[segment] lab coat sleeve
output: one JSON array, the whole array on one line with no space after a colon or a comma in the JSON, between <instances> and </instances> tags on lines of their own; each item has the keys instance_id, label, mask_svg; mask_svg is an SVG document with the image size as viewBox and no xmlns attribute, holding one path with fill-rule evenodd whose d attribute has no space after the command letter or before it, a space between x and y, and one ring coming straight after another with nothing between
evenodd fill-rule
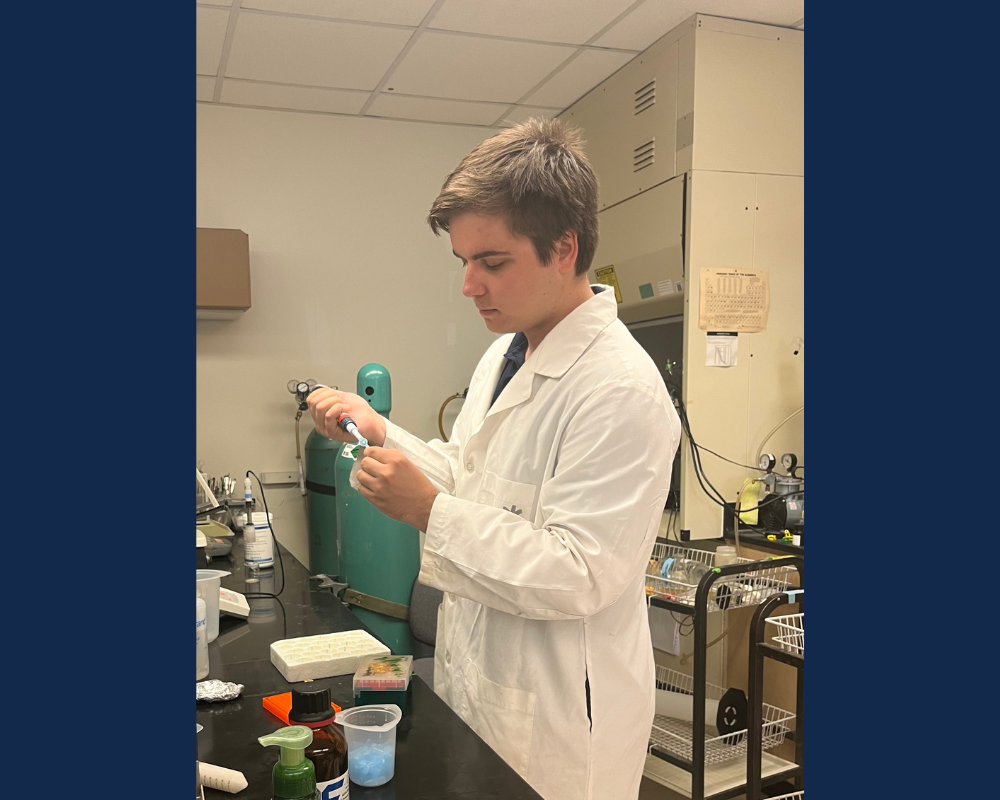
<instances>
[{"instance_id":1,"label":"lab coat sleeve","mask_svg":"<svg viewBox=\"0 0 1000 800\"><path fill-rule=\"evenodd\" d=\"M386 419L386 439L384 447L400 451L421 470L439 492L453 494L455 490L455 471L459 462L459 443L454 434L452 441L446 442L437 439L426 442ZM453 429L457 433L460 429L457 419Z\"/></svg>"},{"instance_id":2,"label":"lab coat sleeve","mask_svg":"<svg viewBox=\"0 0 1000 800\"><path fill-rule=\"evenodd\" d=\"M592 615L615 602L629 584L644 572L669 486L672 463L680 437L680 424L670 402L643 384L622 382L598 388L584 401L562 433L554 474L540 486L538 525L499 507L446 495L437 496L429 520L421 563L420 582L502 611L532 619L575 619Z\"/></svg>"}]
</instances>

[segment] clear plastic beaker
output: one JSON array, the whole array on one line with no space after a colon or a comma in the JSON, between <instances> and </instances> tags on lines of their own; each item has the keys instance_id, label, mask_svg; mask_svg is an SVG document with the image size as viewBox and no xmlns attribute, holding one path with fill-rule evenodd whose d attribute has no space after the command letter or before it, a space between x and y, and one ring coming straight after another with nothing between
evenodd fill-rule
<instances>
[{"instance_id":1,"label":"clear plastic beaker","mask_svg":"<svg viewBox=\"0 0 1000 800\"><path fill-rule=\"evenodd\" d=\"M207 608L207 616L208 642L212 642L218 637L219 629L219 606L221 582L221 578L230 574L229 571L201 569L197 571L196 584L196 594L205 601Z\"/></svg>"},{"instance_id":2,"label":"clear plastic beaker","mask_svg":"<svg viewBox=\"0 0 1000 800\"><path fill-rule=\"evenodd\" d=\"M334 720L344 728L348 746L348 764L351 781L366 787L380 786L393 778L396 743L396 727L403 714L397 705L366 705L340 711Z\"/></svg>"}]
</instances>

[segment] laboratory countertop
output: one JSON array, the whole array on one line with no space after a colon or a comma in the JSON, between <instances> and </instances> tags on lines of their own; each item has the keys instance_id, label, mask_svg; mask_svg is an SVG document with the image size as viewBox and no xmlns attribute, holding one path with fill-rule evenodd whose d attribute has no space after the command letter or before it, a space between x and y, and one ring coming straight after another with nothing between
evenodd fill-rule
<instances>
[{"instance_id":1,"label":"laboratory countertop","mask_svg":"<svg viewBox=\"0 0 1000 800\"><path fill-rule=\"evenodd\" d=\"M243 772L249 787L234 795L206 788L205 799L271 800L271 772L278 750L261 746L256 740L284 725L262 707L262 697L290 691L292 687L270 662L270 644L280 639L359 629L369 631L334 594L310 580L308 570L282 547L286 583L279 599L250 599L252 613L247 621L222 614L219 637L209 645L210 678L244 684L244 690L237 700L218 703L197 702L197 722L205 728L197 735L198 760ZM539 795L484 742L416 674L412 678L411 708L398 725L395 777L382 787L367 788L351 783L351 797L384 800L434 800L484 798L519 798L541 800ZM241 537L237 537L231 559L215 559L210 567L234 572L221 580L225 588L245 592ZM333 701L343 707L353 706L352 674L314 681L315 685L330 687ZM280 567L275 567L277 588L265 576L260 590L272 592L281 585Z\"/></svg>"}]
</instances>

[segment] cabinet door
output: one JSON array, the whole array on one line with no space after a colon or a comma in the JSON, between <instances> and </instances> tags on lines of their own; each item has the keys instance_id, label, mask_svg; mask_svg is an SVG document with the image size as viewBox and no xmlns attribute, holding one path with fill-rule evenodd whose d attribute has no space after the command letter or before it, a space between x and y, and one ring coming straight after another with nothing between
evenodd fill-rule
<instances>
[{"instance_id":1,"label":"cabinet door","mask_svg":"<svg viewBox=\"0 0 1000 800\"><path fill-rule=\"evenodd\" d=\"M230 229L210 229L198 228L196 232L196 304L198 309L214 309L230 311L244 311L251 306L248 235L240 230Z\"/></svg>"}]
</instances>

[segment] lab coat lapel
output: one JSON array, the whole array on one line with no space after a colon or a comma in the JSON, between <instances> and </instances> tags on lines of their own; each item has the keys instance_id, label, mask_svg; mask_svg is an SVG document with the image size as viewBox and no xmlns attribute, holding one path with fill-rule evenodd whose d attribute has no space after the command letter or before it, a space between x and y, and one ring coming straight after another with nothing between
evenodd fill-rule
<instances>
[{"instance_id":1,"label":"lab coat lapel","mask_svg":"<svg viewBox=\"0 0 1000 800\"><path fill-rule=\"evenodd\" d=\"M534 371L526 362L511 379L492 406L487 409L469 441L470 449L476 439L482 436L490 437L509 410L530 399ZM503 369L505 359L502 354L492 371L490 382L486 384L483 399L488 404Z\"/></svg>"},{"instance_id":2,"label":"lab coat lapel","mask_svg":"<svg viewBox=\"0 0 1000 800\"><path fill-rule=\"evenodd\" d=\"M535 374L556 378L560 378L590 345L593 341L617 316L617 305L614 294L608 291L601 291L572 312L554 328L514 376L490 408L488 404L505 363L505 356L500 352L491 368L490 378L482 395L474 419L480 419L469 441L469 446L481 435L491 436L496 427L506 416L506 412L530 399Z\"/></svg>"}]
</instances>

